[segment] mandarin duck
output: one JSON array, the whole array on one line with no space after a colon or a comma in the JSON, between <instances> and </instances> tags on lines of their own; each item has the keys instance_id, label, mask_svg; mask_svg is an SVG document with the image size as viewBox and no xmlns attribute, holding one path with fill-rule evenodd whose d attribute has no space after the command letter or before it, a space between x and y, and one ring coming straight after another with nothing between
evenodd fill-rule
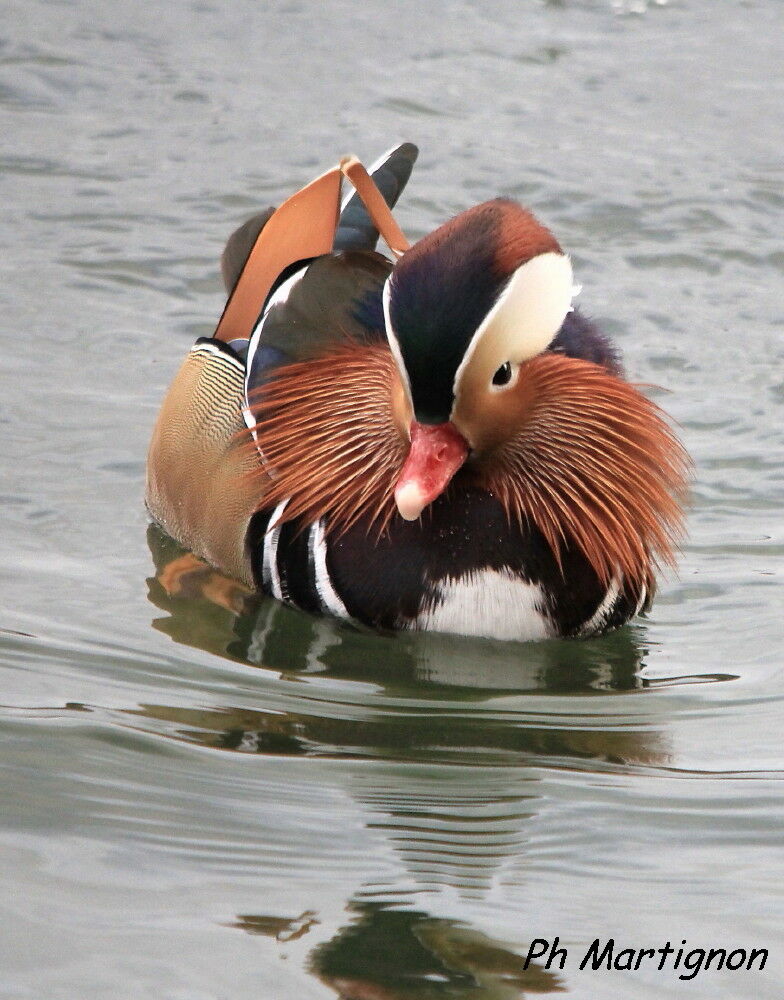
<instances>
[{"instance_id":1,"label":"mandarin duck","mask_svg":"<svg viewBox=\"0 0 784 1000\"><path fill-rule=\"evenodd\" d=\"M681 522L688 458L659 408L625 379L616 348L571 302L575 291L570 260L550 231L517 202L501 197L468 209L410 246L390 213L416 161L417 147L403 143L367 170L352 156L280 205L252 218L229 239L221 263L229 297L214 337L197 339L164 399L149 450L146 503L153 519L178 542L225 573L290 605L383 629L421 629L514 640L593 636L617 627L651 605L658 566L672 563ZM339 201L343 176L355 189ZM381 234L392 257L375 251Z\"/></svg>"}]
</instances>

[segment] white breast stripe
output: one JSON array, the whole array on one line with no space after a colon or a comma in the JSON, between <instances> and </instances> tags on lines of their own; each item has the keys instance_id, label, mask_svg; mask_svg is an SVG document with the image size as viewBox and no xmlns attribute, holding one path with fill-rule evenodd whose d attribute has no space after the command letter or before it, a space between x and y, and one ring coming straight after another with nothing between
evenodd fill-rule
<instances>
[{"instance_id":1,"label":"white breast stripe","mask_svg":"<svg viewBox=\"0 0 784 1000\"><path fill-rule=\"evenodd\" d=\"M413 624L413 628L508 640L524 641L549 638L555 635L555 629L544 611L545 604L542 590L538 585L521 580L508 571L483 570L439 586L439 603L430 610L420 614Z\"/></svg>"},{"instance_id":2,"label":"white breast stripe","mask_svg":"<svg viewBox=\"0 0 784 1000\"><path fill-rule=\"evenodd\" d=\"M314 584L323 612L340 618L347 619L351 617L341 599L335 590L330 577L327 565L327 548L323 518L311 525L309 532L309 556L313 571Z\"/></svg>"},{"instance_id":3,"label":"white breast stripe","mask_svg":"<svg viewBox=\"0 0 784 1000\"><path fill-rule=\"evenodd\" d=\"M578 633L579 637L589 637L596 634L606 623L620 594L621 588L621 581L620 577L615 577L611 582L604 598L590 619L581 626Z\"/></svg>"},{"instance_id":4,"label":"white breast stripe","mask_svg":"<svg viewBox=\"0 0 784 1000\"><path fill-rule=\"evenodd\" d=\"M269 522L271 526L264 535L262 562L262 581L265 588L271 592L273 596L279 600L285 600L282 592L280 576L277 560L280 531L279 520L288 502L287 498L276 507Z\"/></svg>"},{"instance_id":5,"label":"white breast stripe","mask_svg":"<svg viewBox=\"0 0 784 1000\"><path fill-rule=\"evenodd\" d=\"M647 596L647 588L644 584L641 589L641 593L634 614L635 618L638 614L639 615L645 603Z\"/></svg>"}]
</instances>

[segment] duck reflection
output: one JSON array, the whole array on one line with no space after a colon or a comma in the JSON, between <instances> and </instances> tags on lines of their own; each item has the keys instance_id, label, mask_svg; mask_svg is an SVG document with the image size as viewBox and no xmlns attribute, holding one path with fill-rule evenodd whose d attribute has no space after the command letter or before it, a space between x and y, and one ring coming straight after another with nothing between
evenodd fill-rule
<instances>
[{"instance_id":1,"label":"duck reflection","mask_svg":"<svg viewBox=\"0 0 784 1000\"><path fill-rule=\"evenodd\" d=\"M587 761L614 764L666 764L669 756L666 743L659 733L633 729L607 730L518 726L502 719L460 719L447 712L443 716L433 713L376 715L367 721L294 712L264 711L241 708L199 708L146 704L125 713L164 723L170 735L172 723L182 739L216 749L280 756L356 757L381 756L401 761L464 762L481 755L482 763L537 763L527 758L550 758L549 763Z\"/></svg>"},{"instance_id":2,"label":"duck reflection","mask_svg":"<svg viewBox=\"0 0 784 1000\"><path fill-rule=\"evenodd\" d=\"M396 872L360 887L349 887L351 922L310 952L310 971L345 1000L429 1000L447 996L469 1000L507 1000L564 989L558 975L532 962L526 969L522 955L465 923L431 915L420 901L417 909L401 907L398 901L456 892L461 899L486 900L501 878L508 885L524 885L525 873L519 868L541 805L541 787L533 765L602 767L607 763L638 764L667 762L667 740L649 724L628 725L635 716L621 715L614 726L605 713L591 726L591 695L629 692L641 686L638 673L644 653L635 630L628 628L596 641L511 644L431 634L383 636L328 619L315 618L254 595L179 549L153 527L149 537L158 572L148 581L150 600L165 613L153 625L178 642L279 673L285 680L270 707L187 707L147 703L129 712L139 726L218 750L284 757L325 757L372 760L375 766L338 768L341 784L362 810L364 826L394 850ZM284 942L316 935L320 915L306 909L296 918L257 913L239 915L235 927ZM306 682L312 676L362 682L359 701L348 711L340 699L298 697L290 682ZM579 697L556 700L564 692Z\"/></svg>"},{"instance_id":3,"label":"duck reflection","mask_svg":"<svg viewBox=\"0 0 784 1000\"><path fill-rule=\"evenodd\" d=\"M463 1000L520 1000L528 995L560 992L564 989L556 974L531 961L526 969L522 956L463 923L430 916L421 910L404 910L381 903L355 900L349 905L354 919L329 941L316 947L310 957L310 970L344 1000L442 1000L445 996ZM253 934L271 935L282 941L278 926L292 924L298 932L303 926L302 917L290 922L264 916L240 915L234 926Z\"/></svg>"},{"instance_id":4,"label":"duck reflection","mask_svg":"<svg viewBox=\"0 0 784 1000\"><path fill-rule=\"evenodd\" d=\"M253 594L180 549L154 526L149 536L158 573L148 580L150 601L168 614L152 624L178 642L243 662L274 669L290 680L315 671L333 678L371 682L388 695L411 700L428 695L428 711L384 711L354 716L332 715L322 703L317 715L306 713L307 700L295 711L220 708L206 709L147 704L129 713L175 725L181 738L210 747L263 754L333 756L380 756L401 760L473 760L478 753L487 762L521 763L526 755L622 763L662 763L668 756L660 732L624 725L595 728L566 721L563 727L509 719L499 712L454 712L454 701L469 698L472 705L505 692L584 693L599 691L628 691L641 685L637 674L643 653L630 628L597 640L513 644L433 634L382 636L330 619L313 617ZM452 710L439 713L437 699L448 699Z\"/></svg>"},{"instance_id":5,"label":"duck reflection","mask_svg":"<svg viewBox=\"0 0 784 1000\"><path fill-rule=\"evenodd\" d=\"M372 681L392 690L409 680L445 688L470 688L472 699L479 692L538 690L551 693L575 693L597 691L626 691L645 686L638 673L645 653L635 627L627 627L594 641L558 640L519 644L434 633L382 635L329 618L314 617L255 594L188 554L153 524L148 528L148 540L156 566L156 576L148 579L150 601L168 614L155 620L152 625L181 644L194 646L232 659L274 669L289 677L305 672L320 672L338 678Z\"/></svg>"}]
</instances>

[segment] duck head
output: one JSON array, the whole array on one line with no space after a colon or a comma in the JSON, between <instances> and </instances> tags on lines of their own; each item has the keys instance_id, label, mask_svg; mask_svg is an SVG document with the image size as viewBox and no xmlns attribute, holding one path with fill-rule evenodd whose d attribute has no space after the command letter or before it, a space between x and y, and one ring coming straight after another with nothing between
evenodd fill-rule
<instances>
[{"instance_id":1,"label":"duck head","mask_svg":"<svg viewBox=\"0 0 784 1000\"><path fill-rule=\"evenodd\" d=\"M282 367L252 401L258 445L264 457L263 504L286 504L280 521L302 518L306 524L324 517L330 531L346 532L360 522L383 533L395 517L416 522L441 495L448 503L449 485L484 491L502 505L509 520L536 530L560 564L561 552L577 548L605 583L620 573L641 586L652 581L652 562L674 562L674 542L680 536L688 458L658 407L622 377L611 346L587 320L570 311L574 288L571 264L552 234L516 202L500 199L467 210L404 252L385 279L382 298L387 345L375 312L366 342L350 338L328 352Z\"/></svg>"},{"instance_id":2,"label":"duck head","mask_svg":"<svg viewBox=\"0 0 784 1000\"><path fill-rule=\"evenodd\" d=\"M401 517L413 521L444 489L469 456L477 460L514 434L521 416L520 367L550 346L571 307L573 280L571 264L552 234L516 202L498 198L465 211L413 246L399 259L384 288L385 331L404 386L407 407L397 413L404 433L410 440L410 450L395 488L395 501Z\"/></svg>"}]
</instances>

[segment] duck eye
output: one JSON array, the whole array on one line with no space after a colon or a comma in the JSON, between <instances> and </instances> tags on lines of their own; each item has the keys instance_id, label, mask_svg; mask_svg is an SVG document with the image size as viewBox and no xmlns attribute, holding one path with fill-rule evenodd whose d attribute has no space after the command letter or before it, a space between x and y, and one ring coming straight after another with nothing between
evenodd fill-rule
<instances>
[{"instance_id":1,"label":"duck eye","mask_svg":"<svg viewBox=\"0 0 784 1000\"><path fill-rule=\"evenodd\" d=\"M493 385L500 386L504 386L510 382L512 375L512 368L510 362L507 361L498 368L493 376L492 381Z\"/></svg>"}]
</instances>

